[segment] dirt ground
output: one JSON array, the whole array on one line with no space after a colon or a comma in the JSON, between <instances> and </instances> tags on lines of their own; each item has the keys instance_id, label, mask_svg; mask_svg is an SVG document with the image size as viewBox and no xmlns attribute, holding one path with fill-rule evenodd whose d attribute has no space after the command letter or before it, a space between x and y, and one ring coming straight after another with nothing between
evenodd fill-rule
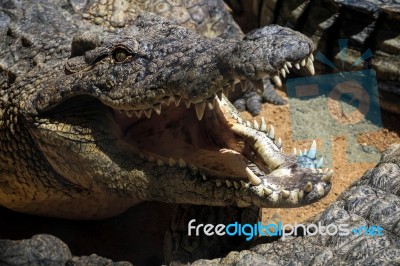
<instances>
[{"instance_id":1,"label":"dirt ground","mask_svg":"<svg viewBox=\"0 0 400 266\"><path fill-rule=\"evenodd\" d=\"M331 203L347 188L356 180L362 176L364 172L370 168L374 167L380 156L379 152L383 151L391 144L396 143L400 143L400 120L399 115L381 111L381 114L383 127L377 130L365 132L357 135L355 141L359 143L352 146L368 147L372 152L376 151L375 157L366 162L352 162L348 159L351 154L348 144L348 137L345 135L332 136L332 157L331 166L334 170L333 184L330 192L324 199L310 205L302 207L289 209L285 208L269 209L263 209L263 220L265 224L269 221L281 221L284 223L299 223L308 219L323 211ZM284 152L288 153L292 152L293 147L303 150L310 147L312 139L300 140L294 140L293 135L293 125L290 114L290 101L287 105L279 106L273 105L268 103L263 105L262 111L259 116L253 117L247 112L243 113L244 118L251 121L255 119L259 120L263 115L268 124L272 124L275 128L276 136L282 138ZM324 124L317 121L310 128L315 132L323 131ZM321 147L323 140L316 138L317 146ZM286 95L282 90L277 92L286 99L288 99ZM319 154L326 155L326 151L324 150ZM327 167L325 163L323 167Z\"/></svg>"}]
</instances>

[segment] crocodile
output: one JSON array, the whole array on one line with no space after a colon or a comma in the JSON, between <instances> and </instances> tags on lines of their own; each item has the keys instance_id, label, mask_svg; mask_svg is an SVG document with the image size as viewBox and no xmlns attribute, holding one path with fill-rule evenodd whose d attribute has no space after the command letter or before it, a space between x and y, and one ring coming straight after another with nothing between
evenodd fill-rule
<instances>
[{"instance_id":1,"label":"crocodile","mask_svg":"<svg viewBox=\"0 0 400 266\"><path fill-rule=\"evenodd\" d=\"M384 110L395 113L400 113L399 103L400 99L400 74L399 70L400 60L400 32L397 26L400 21L400 3L396 1L386 1L368 0L358 1L336 0L311 1L303 0L279 1L250 0L245 3L237 0L225 1L233 7L235 18L246 33L253 28L267 25L272 23L298 30L313 40L317 50L326 56L333 63L329 65L316 61L315 67L316 73L328 73L339 70L346 71L365 69L372 67L376 72L378 83L380 105ZM347 39L346 55L343 59L341 49L334 45L338 39ZM368 50L372 52L373 56L366 56L364 62L355 66L356 61Z\"/></svg>"},{"instance_id":2,"label":"crocodile","mask_svg":"<svg viewBox=\"0 0 400 266\"><path fill-rule=\"evenodd\" d=\"M365 172L363 176L339 196L323 213L303 224L307 225L311 223L320 224L325 227L342 224L347 224L349 229L374 226L383 228L379 231L381 236L375 231L376 235L365 235L365 231L347 236L331 235L304 235L288 237L271 243L263 243L256 245L250 249L239 251L233 251L224 257L211 260L200 259L190 265L289 265L293 264L314 265L398 265L400 256L400 235L398 223L400 219L399 211L400 201L399 195L400 175L400 144L392 144L382 155L380 162L373 168ZM87 264L91 262L111 266L112 260L95 255L77 257L72 255L66 244L54 237L49 235L40 234L23 241L0 240L0 247L4 247L4 253L10 257L5 262L12 266L14 250L29 250L17 260L23 262L55 262L73 265L80 263ZM114 265L132 265L127 262L120 261ZM46 249L47 253L37 252ZM40 254L35 256L30 254Z\"/></svg>"},{"instance_id":3,"label":"crocodile","mask_svg":"<svg viewBox=\"0 0 400 266\"><path fill-rule=\"evenodd\" d=\"M261 28L248 33L242 39L202 35L177 23L142 9L130 10L125 1L106 2L50 1L9 1L0 3L0 33L2 37L0 59L0 77L1 107L0 118L1 160L0 205L18 212L69 219L101 219L117 215L144 201L160 201L165 203L247 208L276 207L294 207L311 203L323 197L330 191L333 170L321 168L324 158L316 156L317 150L315 140L309 150L301 154L283 154L281 141L275 134L273 126L267 127L264 119L251 122L245 121L225 96L236 84L249 82L256 83L270 75L279 83L278 70L300 65L313 72L313 45L310 39L293 30L275 25ZM214 1L203 1L212 10L216 9ZM99 16L94 16L91 8L95 9ZM110 5L113 13L106 12Z\"/></svg>"}]
</instances>

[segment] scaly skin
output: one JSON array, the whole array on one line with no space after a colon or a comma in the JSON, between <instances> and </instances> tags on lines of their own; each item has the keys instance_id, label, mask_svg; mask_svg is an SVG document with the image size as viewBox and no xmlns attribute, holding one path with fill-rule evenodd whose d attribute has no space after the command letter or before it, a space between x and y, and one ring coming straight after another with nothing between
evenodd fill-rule
<instances>
[{"instance_id":1,"label":"scaly skin","mask_svg":"<svg viewBox=\"0 0 400 266\"><path fill-rule=\"evenodd\" d=\"M143 13L127 28L111 32L82 20L68 8L60 8L44 1L34 4L24 3L20 6L5 5L2 9L6 28L3 46L6 52L1 55L2 64L0 133L1 145L1 205L17 211L58 217L88 219L108 217L120 213L130 206L144 200L224 206L234 205L242 207L297 206L309 203L323 197L329 190L332 171L321 171L313 146L309 154L299 158L281 153L272 129L265 133L266 127L262 122L260 130L247 126L235 109L220 93L241 80L257 81L283 67L286 62L298 62L309 56L313 49L311 41L299 33L277 26L262 28L247 34L242 41L204 38L189 30L155 16ZM18 21L11 14L20 14L24 10L27 17ZM177 107L172 106L173 101L182 103ZM193 108L183 108L184 102ZM32 23L40 18L42 24ZM46 25L47 31L38 31ZM206 106L215 110L205 110Z\"/></svg>"}]
</instances>

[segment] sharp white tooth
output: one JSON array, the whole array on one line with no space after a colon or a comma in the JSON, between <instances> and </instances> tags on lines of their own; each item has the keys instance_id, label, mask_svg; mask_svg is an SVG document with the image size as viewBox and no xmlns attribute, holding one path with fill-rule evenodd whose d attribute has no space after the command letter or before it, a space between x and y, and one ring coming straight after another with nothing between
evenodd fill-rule
<instances>
[{"instance_id":1,"label":"sharp white tooth","mask_svg":"<svg viewBox=\"0 0 400 266\"><path fill-rule=\"evenodd\" d=\"M313 61L309 58L307 58L306 67L311 74L312 75L316 74L315 73L314 67L313 65Z\"/></svg>"},{"instance_id":2,"label":"sharp white tooth","mask_svg":"<svg viewBox=\"0 0 400 266\"><path fill-rule=\"evenodd\" d=\"M284 189L281 191L282 197L287 198L290 196L290 191L284 190Z\"/></svg>"},{"instance_id":3,"label":"sharp white tooth","mask_svg":"<svg viewBox=\"0 0 400 266\"><path fill-rule=\"evenodd\" d=\"M139 118L141 118L142 112L142 110L137 110L135 111L134 111L136 116Z\"/></svg>"},{"instance_id":4,"label":"sharp white tooth","mask_svg":"<svg viewBox=\"0 0 400 266\"><path fill-rule=\"evenodd\" d=\"M153 106L154 109L157 114L160 115L161 113L161 104L157 104Z\"/></svg>"},{"instance_id":5,"label":"sharp white tooth","mask_svg":"<svg viewBox=\"0 0 400 266\"><path fill-rule=\"evenodd\" d=\"M282 146L282 141L280 137L279 137L277 141L276 140L275 145L279 148L283 147Z\"/></svg>"},{"instance_id":6,"label":"sharp white tooth","mask_svg":"<svg viewBox=\"0 0 400 266\"><path fill-rule=\"evenodd\" d=\"M246 189L247 188L250 186L247 182L246 184L243 180L240 181L241 183L242 188Z\"/></svg>"},{"instance_id":7,"label":"sharp white tooth","mask_svg":"<svg viewBox=\"0 0 400 266\"><path fill-rule=\"evenodd\" d=\"M216 182L216 187L221 187L222 185L221 181L217 179Z\"/></svg>"},{"instance_id":8,"label":"sharp white tooth","mask_svg":"<svg viewBox=\"0 0 400 266\"><path fill-rule=\"evenodd\" d=\"M255 119L253 122L253 128L257 130L259 130L259 125L257 121Z\"/></svg>"},{"instance_id":9,"label":"sharp white tooth","mask_svg":"<svg viewBox=\"0 0 400 266\"><path fill-rule=\"evenodd\" d=\"M211 98L213 99L208 99L207 102L207 106L209 110L213 110L215 105L215 98Z\"/></svg>"},{"instance_id":10,"label":"sharp white tooth","mask_svg":"<svg viewBox=\"0 0 400 266\"><path fill-rule=\"evenodd\" d=\"M219 100L222 100L222 97L223 91L221 90L216 93Z\"/></svg>"},{"instance_id":11,"label":"sharp white tooth","mask_svg":"<svg viewBox=\"0 0 400 266\"><path fill-rule=\"evenodd\" d=\"M306 182L308 183L304 186L303 190L304 188L304 191L308 193L312 191L313 186L311 182Z\"/></svg>"},{"instance_id":12,"label":"sharp white tooth","mask_svg":"<svg viewBox=\"0 0 400 266\"><path fill-rule=\"evenodd\" d=\"M284 68L287 74L291 73L289 71L288 64L286 64L285 63Z\"/></svg>"},{"instance_id":13,"label":"sharp white tooth","mask_svg":"<svg viewBox=\"0 0 400 266\"><path fill-rule=\"evenodd\" d=\"M284 68L282 68L280 72L281 72L282 77L285 78L286 76L286 72Z\"/></svg>"},{"instance_id":14,"label":"sharp white tooth","mask_svg":"<svg viewBox=\"0 0 400 266\"><path fill-rule=\"evenodd\" d=\"M272 194L273 192L270 188L264 187L263 188L263 192L265 196L268 196Z\"/></svg>"},{"instance_id":15,"label":"sharp white tooth","mask_svg":"<svg viewBox=\"0 0 400 266\"><path fill-rule=\"evenodd\" d=\"M132 117L133 113L133 111L125 111L127 116L130 118Z\"/></svg>"},{"instance_id":16,"label":"sharp white tooth","mask_svg":"<svg viewBox=\"0 0 400 266\"><path fill-rule=\"evenodd\" d=\"M232 117L235 121L236 120L238 119L238 115L236 113L232 113Z\"/></svg>"},{"instance_id":17,"label":"sharp white tooth","mask_svg":"<svg viewBox=\"0 0 400 266\"><path fill-rule=\"evenodd\" d=\"M300 62L301 66L305 66L306 64L306 60L304 59Z\"/></svg>"},{"instance_id":18,"label":"sharp white tooth","mask_svg":"<svg viewBox=\"0 0 400 266\"><path fill-rule=\"evenodd\" d=\"M232 183L228 180L226 180L226 185L229 189L230 188L232 187Z\"/></svg>"},{"instance_id":19,"label":"sharp white tooth","mask_svg":"<svg viewBox=\"0 0 400 266\"><path fill-rule=\"evenodd\" d=\"M320 158L316 164L316 168L321 168L323 164L324 159L325 158L321 157Z\"/></svg>"},{"instance_id":20,"label":"sharp white tooth","mask_svg":"<svg viewBox=\"0 0 400 266\"><path fill-rule=\"evenodd\" d=\"M144 112L147 118L150 118L152 113L152 108L149 109L145 110L144 111Z\"/></svg>"},{"instance_id":21,"label":"sharp white tooth","mask_svg":"<svg viewBox=\"0 0 400 266\"><path fill-rule=\"evenodd\" d=\"M275 137L274 127L271 125L270 128L268 135L269 138L273 140Z\"/></svg>"},{"instance_id":22,"label":"sharp white tooth","mask_svg":"<svg viewBox=\"0 0 400 266\"><path fill-rule=\"evenodd\" d=\"M196 102L195 106L196 113L198 120L201 120L203 117L205 110L206 106L206 102L204 100L203 102L197 103Z\"/></svg>"},{"instance_id":23,"label":"sharp white tooth","mask_svg":"<svg viewBox=\"0 0 400 266\"><path fill-rule=\"evenodd\" d=\"M272 78L276 86L281 87L282 87L282 82L279 76L275 74L275 75L272 76Z\"/></svg>"},{"instance_id":24,"label":"sharp white tooth","mask_svg":"<svg viewBox=\"0 0 400 266\"><path fill-rule=\"evenodd\" d=\"M190 108L191 103L190 102L189 100L185 100L185 105L187 109Z\"/></svg>"},{"instance_id":25,"label":"sharp white tooth","mask_svg":"<svg viewBox=\"0 0 400 266\"><path fill-rule=\"evenodd\" d=\"M298 194L298 201L301 202L304 196L304 191L302 190L300 190Z\"/></svg>"},{"instance_id":26,"label":"sharp white tooth","mask_svg":"<svg viewBox=\"0 0 400 266\"><path fill-rule=\"evenodd\" d=\"M262 182L262 180L256 175L247 167L245 168L247 176L248 177L251 184L255 186L257 186L261 184Z\"/></svg>"},{"instance_id":27,"label":"sharp white tooth","mask_svg":"<svg viewBox=\"0 0 400 266\"><path fill-rule=\"evenodd\" d=\"M316 154L317 150L316 142L314 139L311 145L310 149L307 154L306 152L305 152L310 159L314 159L316 158Z\"/></svg>"},{"instance_id":28,"label":"sharp white tooth","mask_svg":"<svg viewBox=\"0 0 400 266\"><path fill-rule=\"evenodd\" d=\"M299 70L300 68L300 67L299 63L295 63L295 68Z\"/></svg>"},{"instance_id":29,"label":"sharp white tooth","mask_svg":"<svg viewBox=\"0 0 400 266\"><path fill-rule=\"evenodd\" d=\"M248 121L246 121L246 126L252 128L251 123Z\"/></svg>"},{"instance_id":30,"label":"sharp white tooth","mask_svg":"<svg viewBox=\"0 0 400 266\"><path fill-rule=\"evenodd\" d=\"M267 130L267 125L265 121L264 117L261 117L261 125L260 130L264 132L268 131Z\"/></svg>"},{"instance_id":31,"label":"sharp white tooth","mask_svg":"<svg viewBox=\"0 0 400 266\"><path fill-rule=\"evenodd\" d=\"M295 148L293 148L293 151L292 153L295 157L297 154L297 149Z\"/></svg>"},{"instance_id":32,"label":"sharp white tooth","mask_svg":"<svg viewBox=\"0 0 400 266\"><path fill-rule=\"evenodd\" d=\"M185 161L181 158L179 160L179 165L181 168L185 168L187 165Z\"/></svg>"},{"instance_id":33,"label":"sharp white tooth","mask_svg":"<svg viewBox=\"0 0 400 266\"><path fill-rule=\"evenodd\" d=\"M235 181L233 182L235 189L240 189L240 184L238 182Z\"/></svg>"},{"instance_id":34,"label":"sharp white tooth","mask_svg":"<svg viewBox=\"0 0 400 266\"><path fill-rule=\"evenodd\" d=\"M314 61L314 57L313 54L310 54L309 57L311 60L312 61Z\"/></svg>"},{"instance_id":35,"label":"sharp white tooth","mask_svg":"<svg viewBox=\"0 0 400 266\"><path fill-rule=\"evenodd\" d=\"M165 163L160 159L157 160L157 165L160 166L161 166Z\"/></svg>"},{"instance_id":36,"label":"sharp white tooth","mask_svg":"<svg viewBox=\"0 0 400 266\"><path fill-rule=\"evenodd\" d=\"M171 167L175 165L176 163L174 159L173 158L169 158L169 164Z\"/></svg>"},{"instance_id":37,"label":"sharp white tooth","mask_svg":"<svg viewBox=\"0 0 400 266\"><path fill-rule=\"evenodd\" d=\"M207 178L203 173L202 177L203 181L207 181Z\"/></svg>"},{"instance_id":38,"label":"sharp white tooth","mask_svg":"<svg viewBox=\"0 0 400 266\"><path fill-rule=\"evenodd\" d=\"M331 168L327 173L327 174L322 177L321 180L327 183L329 183L331 180L333 176L333 171Z\"/></svg>"},{"instance_id":39,"label":"sharp white tooth","mask_svg":"<svg viewBox=\"0 0 400 266\"><path fill-rule=\"evenodd\" d=\"M241 80L240 82L241 88L243 92L246 91L247 91L247 81L245 81Z\"/></svg>"},{"instance_id":40,"label":"sharp white tooth","mask_svg":"<svg viewBox=\"0 0 400 266\"><path fill-rule=\"evenodd\" d=\"M307 156L308 151L306 150L308 149L304 149L304 153L303 151L304 156Z\"/></svg>"},{"instance_id":41,"label":"sharp white tooth","mask_svg":"<svg viewBox=\"0 0 400 266\"><path fill-rule=\"evenodd\" d=\"M301 150L299 152L299 156L303 156L303 154Z\"/></svg>"},{"instance_id":42,"label":"sharp white tooth","mask_svg":"<svg viewBox=\"0 0 400 266\"><path fill-rule=\"evenodd\" d=\"M324 175L327 174L330 169L329 168L325 168L324 170L323 168L323 173Z\"/></svg>"},{"instance_id":43,"label":"sharp white tooth","mask_svg":"<svg viewBox=\"0 0 400 266\"><path fill-rule=\"evenodd\" d=\"M181 97L177 95L173 96L171 96L170 99L169 104L170 106L173 101L175 105L175 106L179 106L181 99Z\"/></svg>"},{"instance_id":44,"label":"sharp white tooth","mask_svg":"<svg viewBox=\"0 0 400 266\"><path fill-rule=\"evenodd\" d=\"M286 62L286 64L285 64L288 68L292 68L292 66L291 62Z\"/></svg>"}]
</instances>

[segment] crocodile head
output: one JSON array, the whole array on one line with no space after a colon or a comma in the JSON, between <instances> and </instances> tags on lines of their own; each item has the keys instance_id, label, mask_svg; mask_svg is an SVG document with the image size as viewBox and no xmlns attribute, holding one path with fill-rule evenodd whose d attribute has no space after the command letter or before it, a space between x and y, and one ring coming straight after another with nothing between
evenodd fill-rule
<instances>
[{"instance_id":1,"label":"crocodile head","mask_svg":"<svg viewBox=\"0 0 400 266\"><path fill-rule=\"evenodd\" d=\"M29 124L27 129L43 159L30 174L55 172L54 179L79 189L81 196L102 195L97 198L98 203L75 217L101 217L115 214L135 202L146 200L219 206L235 205L242 207L251 206L268 207L297 206L310 203L322 197L329 191L332 172L320 169L322 162L316 159L316 148L313 143L309 152L303 156L288 155L281 152L281 141L275 137L273 126L267 127L264 120L253 124L246 122L224 96L235 83L246 80L257 81L269 75L277 76L293 65L304 65L312 71L312 42L302 34L277 26L264 27L247 34L242 41L203 38L183 28L166 22L158 23L143 16L137 20L136 26L115 34L107 33L87 33L74 37L70 57L65 63L48 66L38 72L31 73L15 84L26 84L20 105L22 120ZM122 206L102 203L116 198L128 203ZM57 202L57 192L51 192L48 201ZM54 215L65 216L54 211Z\"/></svg>"}]
</instances>

